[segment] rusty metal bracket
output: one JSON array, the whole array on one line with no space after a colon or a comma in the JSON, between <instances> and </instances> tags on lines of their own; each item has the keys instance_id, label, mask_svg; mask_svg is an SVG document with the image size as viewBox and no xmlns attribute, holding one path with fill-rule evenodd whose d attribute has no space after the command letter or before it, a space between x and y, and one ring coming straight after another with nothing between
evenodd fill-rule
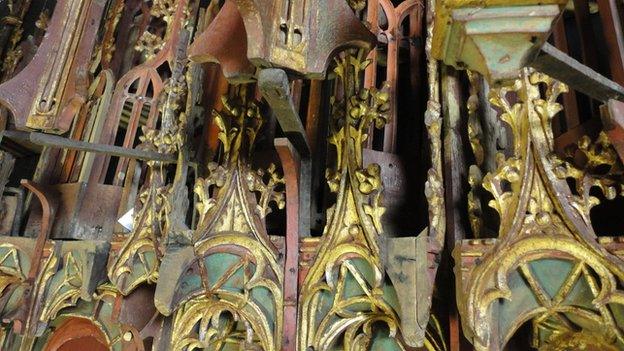
<instances>
[{"instance_id":1,"label":"rusty metal bracket","mask_svg":"<svg viewBox=\"0 0 624 351\"><path fill-rule=\"evenodd\" d=\"M19 311L16 319L22 323L16 323L14 327L17 333L21 334L30 332L32 328L30 324L30 317L33 313L37 301L32 298L35 293L37 276L38 276L44 262L43 256L45 244L49 237L54 219L57 206L55 200L47 194L40 186L29 180L22 179L20 184L33 193L41 203L42 209L42 217L40 231L36 239L31 265L26 280L26 288L24 294L26 299Z\"/></svg>"},{"instance_id":2,"label":"rusty metal bracket","mask_svg":"<svg viewBox=\"0 0 624 351\"><path fill-rule=\"evenodd\" d=\"M42 218L40 232L37 238L35 248L35 257L33 257L33 262L35 262L30 268L28 276L29 280L34 280L39 270L41 262L41 253L42 255L44 245L50 234L57 206L54 200L49 196L38 185L31 181L24 179L22 179L20 184L33 193L41 203L42 207Z\"/></svg>"}]
</instances>

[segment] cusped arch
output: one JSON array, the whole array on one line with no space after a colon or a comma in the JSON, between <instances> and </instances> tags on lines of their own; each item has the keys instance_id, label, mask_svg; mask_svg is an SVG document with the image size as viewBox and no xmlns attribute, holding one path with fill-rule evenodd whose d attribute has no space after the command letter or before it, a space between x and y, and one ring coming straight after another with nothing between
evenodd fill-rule
<instances>
[{"instance_id":1,"label":"cusped arch","mask_svg":"<svg viewBox=\"0 0 624 351\"><path fill-rule=\"evenodd\" d=\"M189 350L206 347L222 339L219 335L234 335L234 339L246 343L254 343L266 350L280 350L283 301L278 263L270 258L271 252L254 239L234 232L209 237L192 247L186 247L164 258L161 267L160 276L176 279L168 284L158 284L155 297L156 307L165 315L174 315L174 330L170 343L171 349ZM203 331L202 336L193 334L197 326ZM240 330L246 330L245 335L239 335Z\"/></svg>"},{"instance_id":2,"label":"cusped arch","mask_svg":"<svg viewBox=\"0 0 624 351\"><path fill-rule=\"evenodd\" d=\"M564 314L567 321L573 315L592 320L604 328L620 342L624 342L622 331L614 321L612 312L608 308L608 304L621 304L624 293L618 289L617 279L611 271L601 263L601 258L591 249L580 244L567 236L549 236L531 235L496 251L481 265L476 267L471 277L473 284L471 284L465 304L466 310L464 324L468 324L466 329L474 333L474 344L477 350L501 350L522 324L536 318L543 319L551 315ZM568 264L560 266L549 263L550 273L541 272L535 268L540 262L555 259ZM570 293L578 295L574 300L567 299ZM580 279L586 279L586 286L580 287ZM564 276L564 280L558 280L557 276Z\"/></svg>"}]
</instances>

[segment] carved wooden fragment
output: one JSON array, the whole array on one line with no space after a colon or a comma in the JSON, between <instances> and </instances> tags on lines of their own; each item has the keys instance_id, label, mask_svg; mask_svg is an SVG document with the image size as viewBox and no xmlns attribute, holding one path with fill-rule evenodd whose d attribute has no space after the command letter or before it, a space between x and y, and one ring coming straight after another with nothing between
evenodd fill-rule
<instances>
[{"instance_id":1,"label":"carved wooden fragment","mask_svg":"<svg viewBox=\"0 0 624 351\"><path fill-rule=\"evenodd\" d=\"M385 73L385 79L391 99L391 107L389 121L384 130L384 144L383 151L391 153L396 151L397 90L399 69L399 49L402 39L405 39L402 30L406 17L413 21L410 25L417 26L422 25L420 20L422 16L412 15L414 10L417 10L422 4L418 1L405 1L396 7L390 0L375 0L368 2L368 19L371 23L372 28L380 41L386 44L387 50ZM377 71L377 49L369 53L369 58L372 59L372 64L367 67L365 75L365 83L368 88L376 85ZM383 29L379 25L379 11L381 10L385 16L387 23ZM369 146L372 145L372 137L369 141Z\"/></svg>"},{"instance_id":2,"label":"carved wooden fragment","mask_svg":"<svg viewBox=\"0 0 624 351\"><path fill-rule=\"evenodd\" d=\"M188 34L183 28L188 4L186 0L176 2L172 4L164 0L160 0L154 3L148 12L150 21L164 21L166 25L165 31L161 37L150 32L147 28L141 34L136 49L144 54L145 62L133 68L118 80L110 103L109 116L106 120L99 136L99 142L110 145L115 143L115 137L119 127L120 119L126 104L130 104L131 110L122 144L126 148L132 148L136 140L138 131L141 126L141 116L147 111L147 119L144 125L151 129L155 126L158 118L159 101L161 94L166 88L164 80L158 70L167 67L173 71L175 67L175 62L188 41ZM100 155L95 159L91 173L90 181L103 182L106 175L106 169L110 161L110 157ZM123 184L129 160L123 157L117 165L113 184L118 185Z\"/></svg>"},{"instance_id":3,"label":"carved wooden fragment","mask_svg":"<svg viewBox=\"0 0 624 351\"><path fill-rule=\"evenodd\" d=\"M555 100L568 87L541 74L525 69L522 76L514 84L492 91L491 100L501 111L500 118L510 126L513 134L513 154L509 157L499 156L497 169L483 177L483 186L494 196L490 204L501 216L498 239L468 240L456 248L455 255L460 264L457 277L459 306L465 331L477 350L501 350L518 328L526 321L532 321L534 347L578 347L583 344L598 349L620 349L624 346L617 311L622 301L622 293L617 282L624 278L621 258L609 252L597 239L591 224L588 211L600 201L588 192L596 186L610 199L620 193L621 183L610 174L595 174L595 166L604 165L613 166L617 160L614 149L610 149L606 135L602 134L595 148L587 138L578 145L589 159L584 169L553 154L551 119L562 108ZM520 100L514 103L507 99L509 91L518 94ZM571 187L565 180L574 180L575 187ZM544 85L545 95L540 93L539 86Z\"/></svg>"},{"instance_id":4,"label":"carved wooden fragment","mask_svg":"<svg viewBox=\"0 0 624 351\"><path fill-rule=\"evenodd\" d=\"M224 110L215 114L215 120L222 130L219 136L224 152L222 163L209 163L209 177L198 180L194 190L200 200L196 206L199 213L199 224L193 234L192 244L166 253L161 266L160 277L168 280L158 284L155 299L156 307L166 316L173 315L174 322L168 334L168 349L189 350L195 348L220 348L227 346L273 350L282 349L283 318L283 253L269 237L263 220L270 210L269 204L275 202L279 208L284 206L283 193L279 190L284 180L277 175L274 164L266 170L252 171L247 160L251 155L256 135L262 124L263 119L256 104L248 100L243 85L239 97L223 100Z\"/></svg>"},{"instance_id":5,"label":"carved wooden fragment","mask_svg":"<svg viewBox=\"0 0 624 351\"><path fill-rule=\"evenodd\" d=\"M300 338L299 349L313 348L319 350L327 350L335 348L370 347L378 343L385 344L387 349L401 349L405 342L402 336L399 304L393 292L393 287L384 281L385 271L382 259L381 237L383 230L380 219L384 211L381 201L383 187L381 183L379 166L373 163L365 167L362 163L362 145L370 126L383 127L388 117L388 92L362 88L358 77L366 66L361 50L357 56L348 54L341 58L335 70L344 85L344 101L335 102L330 143L337 149L337 168L326 171L330 190L337 193L336 203L332 209L321 241L317 249L316 257L306 274L301 290L299 317ZM377 334L373 326L377 322L386 324L388 333Z\"/></svg>"},{"instance_id":6,"label":"carved wooden fragment","mask_svg":"<svg viewBox=\"0 0 624 351\"><path fill-rule=\"evenodd\" d=\"M352 10L345 0L318 1L286 0L228 0L224 6L225 12L216 17L213 23L195 40L190 49L191 54L197 62L213 61L223 62L227 78L240 79L248 77L251 72L247 59L259 68L274 67L284 68L312 78L323 78L333 56L338 52L348 47L360 47L369 49L375 44L375 38L354 15ZM228 29L225 39L216 28ZM241 40L242 29L246 34L246 40ZM246 58L237 54L246 52Z\"/></svg>"},{"instance_id":7,"label":"carved wooden fragment","mask_svg":"<svg viewBox=\"0 0 624 351\"><path fill-rule=\"evenodd\" d=\"M624 221L619 214L624 203L624 119L621 21L615 1L511 0L60 0L56 1L0 0L0 150L0 349L10 351L179 351L206 350L325 351L350 350L503 351L624 350ZM570 111L568 118L559 118L561 96L568 87L579 90L561 100ZM546 43L556 20L555 46Z\"/></svg>"},{"instance_id":8,"label":"carved wooden fragment","mask_svg":"<svg viewBox=\"0 0 624 351\"><path fill-rule=\"evenodd\" d=\"M88 66L99 24L105 4L104 0L62 0L57 4L43 41L30 63L14 77L0 85L0 100L12 113L15 125L19 129L36 129L56 133L67 132L77 112L85 102L87 94Z\"/></svg>"},{"instance_id":9,"label":"carved wooden fragment","mask_svg":"<svg viewBox=\"0 0 624 351\"><path fill-rule=\"evenodd\" d=\"M435 57L459 69L469 68L482 74L491 82L495 83L503 80L514 79L545 41L554 21L558 18L566 1L557 0L547 1L511 1L503 4L495 1L478 2L474 1L456 1L438 0L435 5L436 27L433 38L432 52Z\"/></svg>"}]
</instances>

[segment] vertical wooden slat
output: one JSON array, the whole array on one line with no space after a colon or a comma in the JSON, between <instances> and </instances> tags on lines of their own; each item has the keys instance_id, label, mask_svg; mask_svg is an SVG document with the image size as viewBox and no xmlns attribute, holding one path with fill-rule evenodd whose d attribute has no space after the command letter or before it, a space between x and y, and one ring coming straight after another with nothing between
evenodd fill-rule
<instances>
[{"instance_id":1,"label":"vertical wooden slat","mask_svg":"<svg viewBox=\"0 0 624 351\"><path fill-rule=\"evenodd\" d=\"M375 49L374 49L369 53L368 58L372 61L369 65L365 70L364 87L368 88L376 86L377 72L376 73L377 65L377 53ZM367 4L367 21L370 25L370 29L373 33L377 34L379 31L378 16L379 18L379 0L369 0Z\"/></svg>"},{"instance_id":2,"label":"vertical wooden slat","mask_svg":"<svg viewBox=\"0 0 624 351\"><path fill-rule=\"evenodd\" d=\"M592 29L591 22L589 17L590 13L588 0L573 0L574 4L574 11L578 32L580 37L582 54L583 63L591 68L596 69L597 67L597 60L595 48L593 44L595 40L594 34Z\"/></svg>"},{"instance_id":3,"label":"vertical wooden slat","mask_svg":"<svg viewBox=\"0 0 624 351\"><path fill-rule=\"evenodd\" d=\"M309 97L308 102L305 127L310 149L312 155L314 155L317 147L318 139L319 120L320 116L321 99L322 93L321 95L322 81L320 80L311 80L310 83Z\"/></svg>"},{"instance_id":4,"label":"vertical wooden slat","mask_svg":"<svg viewBox=\"0 0 624 351\"><path fill-rule=\"evenodd\" d=\"M621 21L615 0L597 0L600 15L602 22L603 30L608 48L608 55L611 74L614 81L624 86L624 35L622 31L622 25Z\"/></svg>"},{"instance_id":5,"label":"vertical wooden slat","mask_svg":"<svg viewBox=\"0 0 624 351\"><path fill-rule=\"evenodd\" d=\"M383 150L385 152L393 153L396 152L396 139L397 117L397 100L398 56L398 42L400 39L400 23L396 23L396 27L392 31L394 35L387 35L388 44L387 45L387 62L386 81L389 86L390 106L389 120L384 129Z\"/></svg>"},{"instance_id":6,"label":"vertical wooden slat","mask_svg":"<svg viewBox=\"0 0 624 351\"><path fill-rule=\"evenodd\" d=\"M462 109L463 101L458 72L450 66L442 66L442 76L441 87L442 93L444 176L446 223L446 250L443 254L450 259L452 249L462 240L466 238L465 218L466 210L465 206L467 189L466 183L468 166L463 155L464 145L461 123L465 120L462 115ZM441 267L440 274L448 277L441 288L444 292L443 299L449 299L448 310L449 333L448 340L450 351L457 351L466 350L463 340L457 308L454 299L454 292L456 288L453 282L450 262L446 260Z\"/></svg>"},{"instance_id":7,"label":"vertical wooden slat","mask_svg":"<svg viewBox=\"0 0 624 351\"><path fill-rule=\"evenodd\" d=\"M568 129L576 126L580 123L579 114L576 96L576 92L571 89L568 93L563 94L563 103L566 123L565 124ZM565 53L569 52L568 44L566 35L564 18L562 16L554 27L553 32L554 42L556 47ZM560 135L563 131L561 127L561 123L553 123L553 131L555 136Z\"/></svg>"},{"instance_id":8,"label":"vertical wooden slat","mask_svg":"<svg viewBox=\"0 0 624 351\"><path fill-rule=\"evenodd\" d=\"M301 102L301 96L303 85L303 81L300 79L296 79L291 82L291 95L293 103L294 106L296 111L299 111Z\"/></svg>"}]
</instances>

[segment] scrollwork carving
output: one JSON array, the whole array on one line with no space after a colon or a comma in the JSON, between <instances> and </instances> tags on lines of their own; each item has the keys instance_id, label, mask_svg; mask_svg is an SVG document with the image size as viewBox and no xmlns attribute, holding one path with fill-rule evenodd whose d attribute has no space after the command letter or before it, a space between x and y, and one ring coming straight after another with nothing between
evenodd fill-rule
<instances>
[{"instance_id":1,"label":"scrollwork carving","mask_svg":"<svg viewBox=\"0 0 624 351\"><path fill-rule=\"evenodd\" d=\"M572 202L574 207L583 218L587 224L591 224L589 215L592 208L601 202L598 198L590 194L592 188L598 188L607 200L611 200L618 196L624 195L624 180L621 165L618 161L618 156L605 132L601 132L594 142L587 136L582 136L575 147L568 147L566 151L566 159L553 154L551 160L556 176L561 179L568 179L573 180L573 197ZM574 157L576 153L581 153L583 161L577 163Z\"/></svg>"}]
</instances>

